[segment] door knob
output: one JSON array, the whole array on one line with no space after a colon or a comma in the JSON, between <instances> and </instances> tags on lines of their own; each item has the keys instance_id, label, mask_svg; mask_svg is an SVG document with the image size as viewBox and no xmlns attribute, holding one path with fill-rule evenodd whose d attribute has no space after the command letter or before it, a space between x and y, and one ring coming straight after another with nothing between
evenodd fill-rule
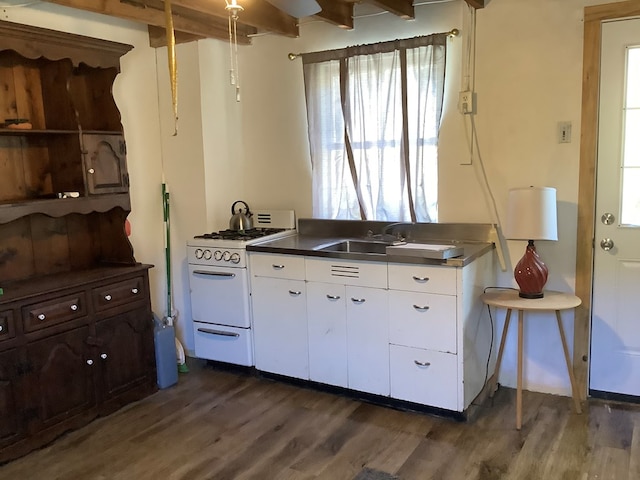
<instances>
[{"instance_id":1,"label":"door knob","mask_svg":"<svg viewBox=\"0 0 640 480\"><path fill-rule=\"evenodd\" d=\"M605 251L609 251L614 247L614 243L612 239L608 238L605 238L601 240L600 244L601 248Z\"/></svg>"}]
</instances>

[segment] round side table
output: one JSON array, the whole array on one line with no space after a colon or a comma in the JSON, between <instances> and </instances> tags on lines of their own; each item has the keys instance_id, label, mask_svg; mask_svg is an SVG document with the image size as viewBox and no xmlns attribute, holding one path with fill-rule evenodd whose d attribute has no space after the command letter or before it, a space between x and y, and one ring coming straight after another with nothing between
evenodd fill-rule
<instances>
[{"instance_id":1,"label":"round side table","mask_svg":"<svg viewBox=\"0 0 640 480\"><path fill-rule=\"evenodd\" d=\"M490 386L490 397L494 394L503 354L507 332L510 324L512 310L517 310L518 314L517 390L516 397L516 428L520 431L522 423L522 378L523 356L523 327L525 311L555 311L557 323L561 339L572 391L574 405L577 413L582 413L580 402L568 349L564 330L561 319L561 311L575 308L581 304L581 299L571 294L546 290L542 299L527 299L519 297L518 291L505 289L486 292L481 297L483 302L489 306L507 309L493 380Z\"/></svg>"}]
</instances>

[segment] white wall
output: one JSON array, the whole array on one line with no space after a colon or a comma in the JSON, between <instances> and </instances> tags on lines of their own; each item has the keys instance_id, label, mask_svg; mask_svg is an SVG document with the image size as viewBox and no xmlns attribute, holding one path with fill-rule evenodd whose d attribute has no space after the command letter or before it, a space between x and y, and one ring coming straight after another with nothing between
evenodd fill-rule
<instances>
[{"instance_id":1,"label":"white wall","mask_svg":"<svg viewBox=\"0 0 640 480\"><path fill-rule=\"evenodd\" d=\"M165 49L149 49L145 26L46 4L1 10L4 19L128 43L136 47L122 59L122 71L114 90L125 128L131 182L133 242L137 260L157 265L151 272L153 310L164 315L164 252L160 187L162 169L171 192L175 308L179 311L178 330L188 349L192 346L189 330L188 286L186 278L185 241L196 233L225 227L231 202L242 197L254 208L295 208L298 218L311 216L311 177L301 60L289 61L286 53L315 51L444 31L460 27L464 35L449 41L446 99L440 141L439 213L441 222L493 222L505 215L508 189L533 184L557 187L559 206L559 242L540 242L538 249L550 268L549 288L571 292L574 288L576 224L581 95L583 7L608 2L601 0L490 0L476 15L477 34L474 83L478 102L474 121L477 128L478 147L469 166L470 117L462 117L456 110L471 14L462 0L416 7L417 20L408 22L389 14L355 20L355 31L345 31L322 22L305 23L297 40L268 35L254 38L252 46L240 47L242 102L237 104L228 82L228 48L225 42L210 40L178 46L179 134L173 138ZM569 395L570 389L553 315L530 315L526 328L525 389ZM508 340L500 382L511 387L515 384L515 336L513 331ZM524 251L524 242L509 242L509 272L499 272L498 285L515 286L510 271ZM559 144L556 137L557 121L573 122L573 143ZM497 206L496 214L485 182L480 157ZM574 316L567 314L564 323L571 341ZM498 313L500 329L504 314Z\"/></svg>"}]
</instances>

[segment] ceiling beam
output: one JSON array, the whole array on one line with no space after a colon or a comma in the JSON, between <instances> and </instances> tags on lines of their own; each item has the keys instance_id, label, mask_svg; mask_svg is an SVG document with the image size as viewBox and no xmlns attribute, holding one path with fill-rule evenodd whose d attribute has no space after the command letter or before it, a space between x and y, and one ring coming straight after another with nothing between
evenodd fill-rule
<instances>
[{"instance_id":1,"label":"ceiling beam","mask_svg":"<svg viewBox=\"0 0 640 480\"><path fill-rule=\"evenodd\" d=\"M344 3L333 0L317 0L323 10L315 16L344 29L354 29L353 14L354 7L353 3Z\"/></svg>"},{"instance_id":2,"label":"ceiling beam","mask_svg":"<svg viewBox=\"0 0 640 480\"><path fill-rule=\"evenodd\" d=\"M480 9L485 7L485 0L465 0L469 5L470 6L476 9Z\"/></svg>"},{"instance_id":3,"label":"ceiling beam","mask_svg":"<svg viewBox=\"0 0 640 480\"><path fill-rule=\"evenodd\" d=\"M128 0L126 4L116 0L104 0L100 1L90 0L46 0L46 1L64 6L125 19L164 28L165 24L165 18L164 11L146 4L154 0L145 3ZM227 28L227 22L217 17L199 15L199 18L192 18L181 11L181 13L173 12L174 30L208 38L228 38ZM238 43L250 43L249 34L256 33L255 29L247 27L241 31L239 24Z\"/></svg>"},{"instance_id":4,"label":"ceiling beam","mask_svg":"<svg viewBox=\"0 0 640 480\"><path fill-rule=\"evenodd\" d=\"M415 13L413 5L413 0L368 0L368 2L378 7L388 11L402 18L407 20L415 18Z\"/></svg>"},{"instance_id":5,"label":"ceiling beam","mask_svg":"<svg viewBox=\"0 0 640 480\"><path fill-rule=\"evenodd\" d=\"M163 47L167 46L166 28L148 25L149 43L150 47L155 48ZM205 37L177 31L175 33L175 43L177 44L186 43L199 40L206 38Z\"/></svg>"},{"instance_id":6,"label":"ceiling beam","mask_svg":"<svg viewBox=\"0 0 640 480\"><path fill-rule=\"evenodd\" d=\"M278 34L294 38L299 37L298 21L281 10L264 0L253 0L249 2L240 1L239 3L245 7L243 11L239 12L238 24L239 23ZM193 11L210 15L220 18L227 22L228 14L223 0L172 0L172 4L176 7L183 7Z\"/></svg>"}]
</instances>

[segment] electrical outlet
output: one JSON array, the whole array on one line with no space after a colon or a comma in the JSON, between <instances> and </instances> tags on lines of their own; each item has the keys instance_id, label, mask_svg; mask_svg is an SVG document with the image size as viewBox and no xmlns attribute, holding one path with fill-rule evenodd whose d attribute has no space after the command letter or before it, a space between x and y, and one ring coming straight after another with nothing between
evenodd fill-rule
<instances>
[{"instance_id":1,"label":"electrical outlet","mask_svg":"<svg viewBox=\"0 0 640 480\"><path fill-rule=\"evenodd\" d=\"M461 91L459 94L458 108L461 114L472 114L474 111L474 93L471 91Z\"/></svg>"},{"instance_id":2,"label":"electrical outlet","mask_svg":"<svg viewBox=\"0 0 640 480\"><path fill-rule=\"evenodd\" d=\"M558 123L558 143L571 143L572 125L571 121L562 121Z\"/></svg>"}]
</instances>

